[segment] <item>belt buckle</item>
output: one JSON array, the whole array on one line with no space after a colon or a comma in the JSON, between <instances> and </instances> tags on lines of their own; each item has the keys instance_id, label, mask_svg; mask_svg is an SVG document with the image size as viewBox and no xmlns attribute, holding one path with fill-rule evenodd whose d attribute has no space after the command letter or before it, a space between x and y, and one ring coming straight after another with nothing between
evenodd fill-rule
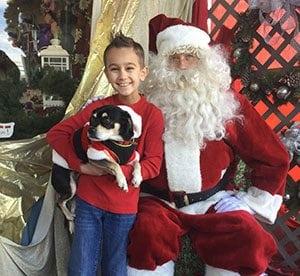
<instances>
[{"instance_id":1,"label":"belt buckle","mask_svg":"<svg viewBox=\"0 0 300 276\"><path fill-rule=\"evenodd\" d=\"M176 192L171 192L171 202L174 202L177 208L181 208L190 204L188 197L185 191L174 191Z\"/></svg>"}]
</instances>

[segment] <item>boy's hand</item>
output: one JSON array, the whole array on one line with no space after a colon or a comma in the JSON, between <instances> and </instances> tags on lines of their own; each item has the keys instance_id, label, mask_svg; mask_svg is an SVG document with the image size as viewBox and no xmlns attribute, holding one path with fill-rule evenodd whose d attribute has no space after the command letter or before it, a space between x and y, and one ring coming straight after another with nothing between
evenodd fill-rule
<instances>
[{"instance_id":1,"label":"boy's hand","mask_svg":"<svg viewBox=\"0 0 300 276\"><path fill-rule=\"evenodd\" d=\"M86 174L90 175L99 176L107 174L108 173L104 170L89 163L84 163L86 164L81 164L80 167L80 171L82 174Z\"/></svg>"}]
</instances>

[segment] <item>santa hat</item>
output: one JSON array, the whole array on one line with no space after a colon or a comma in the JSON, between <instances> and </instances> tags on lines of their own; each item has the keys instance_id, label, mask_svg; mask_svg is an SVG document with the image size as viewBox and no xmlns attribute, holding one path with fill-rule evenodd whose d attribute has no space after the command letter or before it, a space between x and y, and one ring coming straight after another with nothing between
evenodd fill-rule
<instances>
[{"instance_id":1,"label":"santa hat","mask_svg":"<svg viewBox=\"0 0 300 276\"><path fill-rule=\"evenodd\" d=\"M209 46L210 38L208 34L204 31L197 27L185 22L178 18L167 18L164 14L160 14L152 18L149 22L149 51L163 55L170 53L182 48L189 47L195 48L195 50L207 49Z\"/></svg>"}]
</instances>

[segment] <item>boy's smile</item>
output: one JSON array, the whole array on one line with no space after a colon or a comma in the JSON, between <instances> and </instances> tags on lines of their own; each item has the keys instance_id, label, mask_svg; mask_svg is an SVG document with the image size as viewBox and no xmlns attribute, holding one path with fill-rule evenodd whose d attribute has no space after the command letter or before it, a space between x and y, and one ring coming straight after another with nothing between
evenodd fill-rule
<instances>
[{"instance_id":1,"label":"boy's smile","mask_svg":"<svg viewBox=\"0 0 300 276\"><path fill-rule=\"evenodd\" d=\"M136 102L140 99L139 90L138 90L140 82L144 80L147 74L147 69L141 66L139 58L135 52L132 48L126 48L111 48L107 54L106 61L106 67L105 72L108 80L118 94L120 99L125 103L131 104Z\"/></svg>"}]
</instances>

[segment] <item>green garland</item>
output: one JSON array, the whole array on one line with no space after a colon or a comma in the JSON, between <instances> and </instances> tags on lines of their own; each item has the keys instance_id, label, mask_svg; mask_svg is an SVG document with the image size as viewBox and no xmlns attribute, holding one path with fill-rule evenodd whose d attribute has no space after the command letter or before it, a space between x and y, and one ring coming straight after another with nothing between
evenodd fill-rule
<instances>
[{"instance_id":1,"label":"green garland","mask_svg":"<svg viewBox=\"0 0 300 276\"><path fill-rule=\"evenodd\" d=\"M231 73L234 80L240 78L244 86L242 91L249 99L254 104L271 94L272 94L275 102L279 105L288 102L297 103L300 98L300 68L294 68L289 72L284 71L283 69L269 70L262 76L259 71L253 70L251 54L249 50L251 49L254 35L260 24L258 10L248 10L244 13L240 14L236 27L233 40L232 49Z\"/></svg>"}]
</instances>

